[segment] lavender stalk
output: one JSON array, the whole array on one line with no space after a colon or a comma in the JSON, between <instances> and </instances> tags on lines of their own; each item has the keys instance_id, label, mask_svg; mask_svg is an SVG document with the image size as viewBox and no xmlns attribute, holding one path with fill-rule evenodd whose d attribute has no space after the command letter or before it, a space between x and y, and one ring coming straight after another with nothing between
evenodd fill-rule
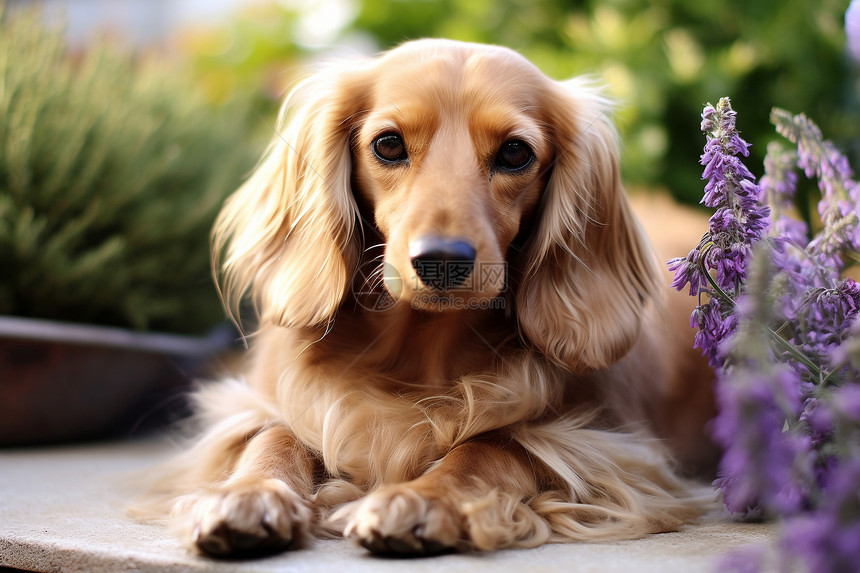
<instances>
[{"instance_id":1,"label":"lavender stalk","mask_svg":"<svg viewBox=\"0 0 860 573\"><path fill-rule=\"evenodd\" d=\"M699 328L694 343L709 359L712 366L719 367L726 360L719 344L737 329L737 321L733 311L735 301L741 292L753 244L763 238L769 226L769 208L761 203L762 190L738 156L748 157L749 144L741 138L736 129L736 113L732 110L729 98L721 98L717 106L707 105L702 114L701 130L706 134L707 142L700 163L705 167L702 177L707 180L702 203L716 210L709 222L709 228L696 248L685 257L668 261L669 269L676 272L672 287L681 290L689 285L691 295L700 296L700 304L691 316L691 326ZM708 301L701 304L703 293Z\"/></svg>"}]
</instances>

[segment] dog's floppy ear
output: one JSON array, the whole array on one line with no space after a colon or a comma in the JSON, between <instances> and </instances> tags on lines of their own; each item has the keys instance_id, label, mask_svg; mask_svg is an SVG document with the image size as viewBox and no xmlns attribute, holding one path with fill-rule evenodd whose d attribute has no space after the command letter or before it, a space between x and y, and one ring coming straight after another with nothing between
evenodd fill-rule
<instances>
[{"instance_id":1,"label":"dog's floppy ear","mask_svg":"<svg viewBox=\"0 0 860 573\"><path fill-rule=\"evenodd\" d=\"M261 321L292 327L323 325L332 318L352 280L360 253L358 210L350 189L351 161L349 142L351 126L350 119L358 108L363 90L358 85L359 73L333 69L320 72L302 83L289 95L281 111L276 135L253 175L226 202L215 224L212 239L213 265L225 305L236 319L242 298L249 294Z\"/></svg>"},{"instance_id":2,"label":"dog's floppy ear","mask_svg":"<svg viewBox=\"0 0 860 573\"><path fill-rule=\"evenodd\" d=\"M617 137L608 115L609 105L594 89L579 81L552 84L545 107L555 143L555 162L544 194L537 224L526 246L523 274L517 294L517 312L521 333L540 351L553 361L575 372L583 372L608 366L625 355L637 339L644 308L659 290L659 275L648 243L621 186L618 162Z\"/></svg>"}]
</instances>

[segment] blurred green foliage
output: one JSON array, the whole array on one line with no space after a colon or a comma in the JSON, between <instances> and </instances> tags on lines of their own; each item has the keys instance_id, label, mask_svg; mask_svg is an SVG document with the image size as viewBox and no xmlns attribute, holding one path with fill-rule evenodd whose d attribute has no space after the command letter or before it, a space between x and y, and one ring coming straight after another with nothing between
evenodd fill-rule
<instances>
[{"instance_id":1,"label":"blurred green foliage","mask_svg":"<svg viewBox=\"0 0 860 573\"><path fill-rule=\"evenodd\" d=\"M0 19L0 313L181 332L199 333L223 321L224 316L209 276L208 234L220 203L253 165L254 150L247 145L247 105L216 107L206 101L181 71L116 54L108 45L79 54L66 55L62 30L46 31L37 12L16 13Z\"/></svg>"},{"instance_id":2,"label":"blurred green foliage","mask_svg":"<svg viewBox=\"0 0 860 573\"><path fill-rule=\"evenodd\" d=\"M296 43L293 32L298 25L299 13L293 10L287 10L273 3L251 4L231 19L226 26L213 28L207 27L184 30L178 39L179 48L193 59L196 82L200 84L211 100L218 103L228 100L237 93L248 92L255 109L265 113L273 120L273 111L280 103L286 87L295 79L293 74L309 51Z\"/></svg>"},{"instance_id":3,"label":"blurred green foliage","mask_svg":"<svg viewBox=\"0 0 860 573\"><path fill-rule=\"evenodd\" d=\"M716 3L691 0L418 0L364 0L355 5L356 18L341 34L341 39L367 38L381 50L418 37L441 37L506 45L522 53L555 79L581 74L593 74L605 80L609 94L619 102L617 121L624 141L623 170L629 184L668 187L676 196L695 203L701 197L700 168L697 163L704 140L696 123L704 103L729 95L742 118L743 137L754 143L751 165L761 165L767 142L775 137L768 118L772 106L808 113L844 148L857 135L860 122L854 72L844 52L843 16L849 0L722 0ZM270 95L278 91L273 86L286 86L299 58L314 51L295 42L303 25L302 12L315 6L311 1L289 10L284 3L250 11L224 31L227 48L214 55L200 52L201 69L214 77L216 70L254 80L249 87ZM258 99L265 116L273 117L276 97L267 103ZM283 63L280 69L271 68L273 63Z\"/></svg>"}]
</instances>

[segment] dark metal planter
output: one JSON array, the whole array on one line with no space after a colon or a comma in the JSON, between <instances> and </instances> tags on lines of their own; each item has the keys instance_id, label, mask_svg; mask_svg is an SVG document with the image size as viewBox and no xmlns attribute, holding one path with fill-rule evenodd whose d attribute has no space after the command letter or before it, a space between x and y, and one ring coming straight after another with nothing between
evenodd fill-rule
<instances>
[{"instance_id":1,"label":"dark metal planter","mask_svg":"<svg viewBox=\"0 0 860 573\"><path fill-rule=\"evenodd\" d=\"M121 329L0 316L0 446L63 442L127 434L164 423L165 419L178 416L185 406L183 395L193 378L200 375L218 353L228 348L235 338L231 329L223 329L201 338L164 334L140 333Z\"/></svg>"}]
</instances>

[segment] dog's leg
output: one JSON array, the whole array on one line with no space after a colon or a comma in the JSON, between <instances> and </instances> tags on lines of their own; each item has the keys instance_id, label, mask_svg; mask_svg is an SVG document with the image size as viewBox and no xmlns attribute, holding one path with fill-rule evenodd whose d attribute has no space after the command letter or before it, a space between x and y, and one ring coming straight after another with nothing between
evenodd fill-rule
<instances>
[{"instance_id":1,"label":"dog's leg","mask_svg":"<svg viewBox=\"0 0 860 573\"><path fill-rule=\"evenodd\" d=\"M372 552L386 554L431 554L467 548L490 549L516 545L523 546L541 544L549 535L549 526L522 501L537 492L537 480L526 452L517 444L503 439L485 438L471 441L456 447L425 474L409 482L382 487L332 516L335 520L348 517L343 536L356 540Z\"/></svg>"},{"instance_id":2,"label":"dog's leg","mask_svg":"<svg viewBox=\"0 0 860 573\"><path fill-rule=\"evenodd\" d=\"M317 461L284 426L273 426L261 430L247 441L231 472L221 481L204 490L183 496L175 505L172 514L175 527L186 542L200 551L213 556L237 556L276 552L301 543L308 534L312 518L312 513L307 501L312 493L314 473Z\"/></svg>"}]
</instances>

